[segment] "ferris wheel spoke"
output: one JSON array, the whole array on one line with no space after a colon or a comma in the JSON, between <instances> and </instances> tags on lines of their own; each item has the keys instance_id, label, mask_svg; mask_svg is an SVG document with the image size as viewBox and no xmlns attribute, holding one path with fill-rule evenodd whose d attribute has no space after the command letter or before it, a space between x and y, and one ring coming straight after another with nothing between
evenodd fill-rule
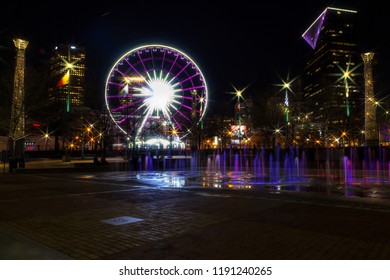
<instances>
[{"instance_id":1,"label":"ferris wheel spoke","mask_svg":"<svg viewBox=\"0 0 390 280\"><path fill-rule=\"evenodd\" d=\"M187 64L173 77L170 82L173 81L173 80L178 78L178 77L190 64L188 61Z\"/></svg>"},{"instance_id":2,"label":"ferris wheel spoke","mask_svg":"<svg viewBox=\"0 0 390 280\"><path fill-rule=\"evenodd\" d=\"M117 121L117 123L121 124L130 118L130 116L128 115L123 118Z\"/></svg>"},{"instance_id":3,"label":"ferris wheel spoke","mask_svg":"<svg viewBox=\"0 0 390 280\"><path fill-rule=\"evenodd\" d=\"M174 116L170 116L169 119L170 123L171 123L174 130L179 131L181 129L181 125L180 124L176 119Z\"/></svg>"},{"instance_id":4,"label":"ferris wheel spoke","mask_svg":"<svg viewBox=\"0 0 390 280\"><path fill-rule=\"evenodd\" d=\"M137 52L139 59L139 63L140 61L143 67L145 73L146 71L146 74L148 70L146 66L145 65L144 61L140 54L140 52Z\"/></svg>"},{"instance_id":5,"label":"ferris wheel spoke","mask_svg":"<svg viewBox=\"0 0 390 280\"><path fill-rule=\"evenodd\" d=\"M187 95L183 95L183 99L190 100L192 101L193 100L193 96ZM194 99L198 102L200 102L201 98L197 97Z\"/></svg>"},{"instance_id":6,"label":"ferris wheel spoke","mask_svg":"<svg viewBox=\"0 0 390 280\"><path fill-rule=\"evenodd\" d=\"M129 62L128 58L125 58L126 63L136 72L138 76L142 76L142 74L132 65L133 64Z\"/></svg>"},{"instance_id":7,"label":"ferris wheel spoke","mask_svg":"<svg viewBox=\"0 0 390 280\"><path fill-rule=\"evenodd\" d=\"M180 81L179 83L182 84L185 82L189 81L190 79L192 82L192 79L200 75L200 73L197 73L193 75L188 77L187 78Z\"/></svg>"},{"instance_id":8,"label":"ferris wheel spoke","mask_svg":"<svg viewBox=\"0 0 390 280\"><path fill-rule=\"evenodd\" d=\"M187 106L189 105L182 104L181 106L184 108L189 110L190 111L194 110L191 108L193 107Z\"/></svg>"},{"instance_id":9,"label":"ferris wheel spoke","mask_svg":"<svg viewBox=\"0 0 390 280\"><path fill-rule=\"evenodd\" d=\"M128 114L123 117L119 122L118 120L118 123L122 124L123 122L129 119L133 119L135 115L136 117L137 115L135 114L139 112L136 111L134 111L130 114Z\"/></svg>"},{"instance_id":10,"label":"ferris wheel spoke","mask_svg":"<svg viewBox=\"0 0 390 280\"><path fill-rule=\"evenodd\" d=\"M181 89L184 91L191 91L197 89L202 89L206 87L203 85L199 85L201 86L195 86L188 88Z\"/></svg>"},{"instance_id":11,"label":"ferris wheel spoke","mask_svg":"<svg viewBox=\"0 0 390 280\"><path fill-rule=\"evenodd\" d=\"M179 56L176 56L174 61L171 65L170 70L169 68L168 73L172 73L172 70L173 68L176 64L178 57Z\"/></svg>"},{"instance_id":12,"label":"ferris wheel spoke","mask_svg":"<svg viewBox=\"0 0 390 280\"><path fill-rule=\"evenodd\" d=\"M110 95L106 97L109 99L123 99L123 96L117 95Z\"/></svg>"},{"instance_id":13,"label":"ferris wheel spoke","mask_svg":"<svg viewBox=\"0 0 390 280\"><path fill-rule=\"evenodd\" d=\"M163 54L161 66L161 69L164 69L165 60L166 54L165 50L159 50L162 51Z\"/></svg>"},{"instance_id":14,"label":"ferris wheel spoke","mask_svg":"<svg viewBox=\"0 0 390 280\"><path fill-rule=\"evenodd\" d=\"M136 138L139 134L143 129L146 123L146 122L150 116L150 112L148 111L147 113L142 120L142 121L138 129L137 128Z\"/></svg>"},{"instance_id":15,"label":"ferris wheel spoke","mask_svg":"<svg viewBox=\"0 0 390 280\"><path fill-rule=\"evenodd\" d=\"M179 110L176 112L182 116L182 117L188 121L190 121L190 118L189 118L185 115Z\"/></svg>"},{"instance_id":16,"label":"ferris wheel spoke","mask_svg":"<svg viewBox=\"0 0 390 280\"><path fill-rule=\"evenodd\" d=\"M123 77L127 76L117 68L115 68L115 71L119 73L119 75L120 73L122 77Z\"/></svg>"},{"instance_id":17,"label":"ferris wheel spoke","mask_svg":"<svg viewBox=\"0 0 390 280\"><path fill-rule=\"evenodd\" d=\"M152 49L150 53L152 66L153 69L156 69L156 67L153 52L154 54L157 50L156 49Z\"/></svg>"},{"instance_id":18,"label":"ferris wheel spoke","mask_svg":"<svg viewBox=\"0 0 390 280\"><path fill-rule=\"evenodd\" d=\"M124 86L123 85L122 83L117 83L110 81L109 84L114 85L120 87Z\"/></svg>"}]
</instances>

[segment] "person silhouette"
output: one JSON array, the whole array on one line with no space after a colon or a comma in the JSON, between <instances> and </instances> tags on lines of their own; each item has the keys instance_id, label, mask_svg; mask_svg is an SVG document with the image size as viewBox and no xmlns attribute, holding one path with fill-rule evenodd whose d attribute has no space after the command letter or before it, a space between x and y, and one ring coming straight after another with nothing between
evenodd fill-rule
<instances>
[{"instance_id":1,"label":"person silhouette","mask_svg":"<svg viewBox=\"0 0 390 280\"><path fill-rule=\"evenodd\" d=\"M108 163L105 157L106 156L103 156L100 161L101 165L108 165Z\"/></svg>"},{"instance_id":2,"label":"person silhouette","mask_svg":"<svg viewBox=\"0 0 390 280\"><path fill-rule=\"evenodd\" d=\"M94 164L98 166L102 164L101 163L98 159L96 155L94 158Z\"/></svg>"}]
</instances>

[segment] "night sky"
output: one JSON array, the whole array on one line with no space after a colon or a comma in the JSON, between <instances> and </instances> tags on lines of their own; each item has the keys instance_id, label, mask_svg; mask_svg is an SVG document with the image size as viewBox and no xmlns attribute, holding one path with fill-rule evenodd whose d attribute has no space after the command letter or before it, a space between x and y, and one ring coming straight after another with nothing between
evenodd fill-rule
<instances>
[{"instance_id":1,"label":"night sky","mask_svg":"<svg viewBox=\"0 0 390 280\"><path fill-rule=\"evenodd\" d=\"M10 58L14 59L14 49L12 38L19 37L30 41L26 54L26 60L38 61L47 57L53 47L60 43L68 43L85 47L87 52L87 71L96 78L98 99L104 100L104 83L108 72L119 57L133 48L152 43L169 45L184 52L195 61L205 75L209 88L209 105L217 112L226 110L226 107L233 108L231 98L227 93L233 90L232 84L239 89L249 85L247 94L255 94L270 85L281 82L279 77L285 78L288 74L292 77L301 75L303 67L303 55L309 50L309 46L300 36L327 6L358 10L359 44L362 52L371 51L375 52L374 77L382 87L376 90L387 90L386 80L390 80L390 33L386 10L380 1L274 1L266 2L256 1L206 1L108 1L104 4L91 2L71 1L29 1L25 4L21 1L15 1L2 7L0 13L0 56L3 60L0 67Z\"/></svg>"}]
</instances>

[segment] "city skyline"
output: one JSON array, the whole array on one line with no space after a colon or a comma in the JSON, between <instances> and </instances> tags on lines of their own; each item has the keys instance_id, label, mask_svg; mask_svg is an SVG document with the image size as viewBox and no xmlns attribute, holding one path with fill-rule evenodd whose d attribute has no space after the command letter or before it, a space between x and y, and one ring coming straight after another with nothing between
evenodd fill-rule
<instances>
[{"instance_id":1,"label":"city skyline","mask_svg":"<svg viewBox=\"0 0 390 280\"><path fill-rule=\"evenodd\" d=\"M70 13L67 8L61 9L48 2L39 7L26 3L12 4L3 9L0 24L0 45L6 48L0 52L0 57L8 63L12 63L7 57L13 58L14 50L11 45L13 37L23 37L31 42L26 55L27 62L48 57L51 50L56 44L67 43L85 47L87 56L86 60L87 72L98 80L97 92L104 95L104 83L109 70L117 59L126 52L145 43L163 43L177 48L186 52L195 60L204 73L209 86L209 94L211 109L220 100L226 101L223 107L233 111L231 97L225 93L249 86L248 93L253 89L261 89L279 82L281 78L300 76L303 70L304 56L309 47L301 36L307 28L327 6L351 9L358 11L359 46L362 52L371 51L375 53L374 68L375 92L385 90L388 86L384 84L389 67L388 56L385 52L388 45L384 23L385 17L374 3L360 3L356 1L321 1L314 3L307 1L265 3L260 7L244 2L241 6L209 4L199 2L188 8L173 4L169 5L151 3L147 6L141 3L129 5L128 10L121 4L112 3L103 5L96 4L92 7L85 4L68 1L66 6L73 7Z\"/></svg>"},{"instance_id":2,"label":"city skyline","mask_svg":"<svg viewBox=\"0 0 390 280\"><path fill-rule=\"evenodd\" d=\"M35 263L22 268L6 264L1 271L12 278L37 274L43 280L46 275L88 279L95 274L107 278L107 272L115 276L195 276L210 279L209 275L231 277L266 276L303 279L310 273L337 278L365 279L376 272L384 276L386 264L359 265L356 260L390 260L390 228L386 221L390 216L390 101L389 96L390 48L385 9L373 1L276 1L261 3L246 0L219 4L215 1L154 1L87 3L73 1L57 2L43 0L7 3L0 11L0 160L3 174L0 178L0 258L6 260L116 260L113 268L102 265L72 269ZM279 260L350 260L354 263L329 266L306 264L284 266ZM195 267L175 260L211 260ZM160 264L159 259L174 262ZM139 262L150 259L152 263Z\"/></svg>"}]
</instances>

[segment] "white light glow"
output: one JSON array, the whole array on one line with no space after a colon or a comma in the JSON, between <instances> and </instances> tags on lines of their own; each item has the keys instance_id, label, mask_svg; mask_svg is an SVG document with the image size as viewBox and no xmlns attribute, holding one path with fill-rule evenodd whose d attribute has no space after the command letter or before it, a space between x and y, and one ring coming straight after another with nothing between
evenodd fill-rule
<instances>
[{"instance_id":1,"label":"white light glow","mask_svg":"<svg viewBox=\"0 0 390 280\"><path fill-rule=\"evenodd\" d=\"M173 86L164 80L158 79L154 79L148 83L149 88L142 88L141 91L151 96L145 100L145 104L146 102L151 111L157 111L157 113L160 111L166 112L166 107L171 105L171 104L174 99L174 95L175 91Z\"/></svg>"},{"instance_id":2,"label":"white light glow","mask_svg":"<svg viewBox=\"0 0 390 280\"><path fill-rule=\"evenodd\" d=\"M172 80L168 81L169 74L166 74L163 79L163 72L161 71L158 76L155 70L152 76L148 72L148 77L145 81L144 85L140 88L134 88L137 93L138 91L140 96L144 96L144 100L139 108L146 107L145 114L146 115L137 131L136 138L144 127L149 117L154 115L158 116L162 114L164 119L168 120L171 125L173 130L175 130L174 123L171 119L172 111L176 111L178 109L174 106L179 103L175 98L182 96L181 89L174 88L179 84L171 84Z\"/></svg>"}]
</instances>

